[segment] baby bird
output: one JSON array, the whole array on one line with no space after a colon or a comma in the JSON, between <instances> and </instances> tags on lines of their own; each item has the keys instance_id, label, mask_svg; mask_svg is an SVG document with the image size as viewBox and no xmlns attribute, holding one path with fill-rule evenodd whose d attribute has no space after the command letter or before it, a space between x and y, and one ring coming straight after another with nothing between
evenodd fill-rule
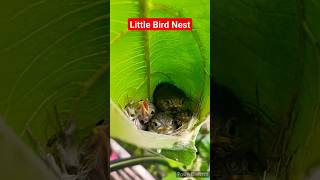
<instances>
[{"instance_id":1,"label":"baby bird","mask_svg":"<svg viewBox=\"0 0 320 180\"><path fill-rule=\"evenodd\" d=\"M124 111L124 112L129 119L131 121L132 121L137 128L138 129L142 130L146 130L146 124L145 126L142 120L141 122L138 118L138 109L137 104L133 101L131 101L125 106Z\"/></svg>"},{"instance_id":2,"label":"baby bird","mask_svg":"<svg viewBox=\"0 0 320 180\"><path fill-rule=\"evenodd\" d=\"M171 114L163 112L159 112L150 120L149 125L149 131L154 132L160 134L164 134L168 135L173 134L176 128L173 117Z\"/></svg>"},{"instance_id":3,"label":"baby bird","mask_svg":"<svg viewBox=\"0 0 320 180\"><path fill-rule=\"evenodd\" d=\"M191 112L187 111L188 110L184 110L179 112L175 114L174 115L174 120L177 127L178 128L182 127L183 125L188 124L192 117L191 116Z\"/></svg>"},{"instance_id":4,"label":"baby bird","mask_svg":"<svg viewBox=\"0 0 320 180\"><path fill-rule=\"evenodd\" d=\"M157 86L153 96L154 102L157 107L160 111L174 113L180 112L180 111L185 109L186 107L186 103L185 103L187 98L185 94L182 90L171 84L167 83L162 83Z\"/></svg>"},{"instance_id":5,"label":"baby bird","mask_svg":"<svg viewBox=\"0 0 320 180\"><path fill-rule=\"evenodd\" d=\"M136 117L137 119L137 109L135 105L134 101L130 101L124 108L124 112L129 119L133 121Z\"/></svg>"},{"instance_id":6,"label":"baby bird","mask_svg":"<svg viewBox=\"0 0 320 180\"><path fill-rule=\"evenodd\" d=\"M149 121L153 116L155 112L155 108L153 104L147 100L142 100L138 102L130 101L125 107L125 113L130 120L133 121L136 127L141 130L146 130L147 128L147 124Z\"/></svg>"},{"instance_id":7,"label":"baby bird","mask_svg":"<svg viewBox=\"0 0 320 180\"><path fill-rule=\"evenodd\" d=\"M138 103L138 108L137 115L139 120L144 122L145 123L146 123L154 116L155 112L155 107L150 101L146 100L140 100Z\"/></svg>"},{"instance_id":8,"label":"baby bird","mask_svg":"<svg viewBox=\"0 0 320 180\"><path fill-rule=\"evenodd\" d=\"M173 118L173 123L172 127L174 132L170 132L171 135L177 135L182 132L186 130L191 119L192 115L188 108L188 102L189 100L184 92L180 89L174 85L169 83L160 83L156 88L153 95L153 100L156 107L160 112L166 113L166 116L169 116Z\"/></svg>"}]
</instances>

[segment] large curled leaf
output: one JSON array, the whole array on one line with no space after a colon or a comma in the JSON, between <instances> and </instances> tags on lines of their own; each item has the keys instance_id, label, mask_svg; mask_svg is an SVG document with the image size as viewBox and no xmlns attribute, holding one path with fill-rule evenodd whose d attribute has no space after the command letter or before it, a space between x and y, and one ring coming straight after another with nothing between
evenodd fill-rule
<instances>
[{"instance_id":1,"label":"large curled leaf","mask_svg":"<svg viewBox=\"0 0 320 180\"><path fill-rule=\"evenodd\" d=\"M155 148L164 148L186 150L191 153L181 153L189 158L184 157L179 160L187 164L191 163L194 158L195 152L192 144L193 138L187 139L190 146L188 151L188 147L178 146L184 144L185 138L180 138L140 131L132 126L127 125L128 121L120 110L114 111L113 109L123 108L129 100L152 99L153 92L158 84L162 82L168 82L173 84L183 90L192 101L193 110L200 124L209 113L209 102L210 82L209 84L210 64L209 42L210 34L210 8L208 0L202 1L167 1L134 0L130 1L120 0L111 1L110 55L111 61L110 77L111 98L115 103L112 108L111 115L111 136L115 137L142 147ZM135 17L190 17L193 21L193 31L127 31L127 19ZM172 158L178 154L167 151L166 155Z\"/></svg>"},{"instance_id":2,"label":"large curled leaf","mask_svg":"<svg viewBox=\"0 0 320 180\"><path fill-rule=\"evenodd\" d=\"M65 1L47 0L30 0L22 1L15 0L0 3L0 115L4 116L8 124L21 136L25 135L26 129L30 128L37 139L43 142L56 131L57 120L54 113L54 105L60 115L66 114L68 118L70 113L77 121L78 127L83 128L105 118L107 91L107 64L109 48L108 43L109 37L107 20L109 11L107 0L92 0L88 1L72 0Z\"/></svg>"}]
</instances>

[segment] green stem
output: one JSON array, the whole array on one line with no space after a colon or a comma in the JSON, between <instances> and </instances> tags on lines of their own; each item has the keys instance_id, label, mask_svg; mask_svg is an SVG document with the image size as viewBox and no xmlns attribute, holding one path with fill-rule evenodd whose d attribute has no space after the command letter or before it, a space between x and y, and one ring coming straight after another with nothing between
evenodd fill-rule
<instances>
[{"instance_id":1,"label":"green stem","mask_svg":"<svg viewBox=\"0 0 320 180\"><path fill-rule=\"evenodd\" d=\"M146 156L142 157L134 157L117 160L110 163L110 171L114 171L125 168L126 167L137 165L146 164L160 164L165 165L173 169L178 170L180 169L172 167L171 167L167 161L163 158L154 156Z\"/></svg>"}]
</instances>

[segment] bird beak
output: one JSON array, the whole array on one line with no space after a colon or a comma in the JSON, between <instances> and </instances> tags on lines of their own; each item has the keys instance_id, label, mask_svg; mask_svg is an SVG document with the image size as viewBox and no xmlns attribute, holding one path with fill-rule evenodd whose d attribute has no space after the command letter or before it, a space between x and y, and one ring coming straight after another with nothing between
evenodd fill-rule
<instances>
[{"instance_id":1,"label":"bird beak","mask_svg":"<svg viewBox=\"0 0 320 180\"><path fill-rule=\"evenodd\" d=\"M143 115L146 116L148 114L149 110L149 106L147 102L145 101L141 101L143 102L139 102L140 106L141 106Z\"/></svg>"}]
</instances>

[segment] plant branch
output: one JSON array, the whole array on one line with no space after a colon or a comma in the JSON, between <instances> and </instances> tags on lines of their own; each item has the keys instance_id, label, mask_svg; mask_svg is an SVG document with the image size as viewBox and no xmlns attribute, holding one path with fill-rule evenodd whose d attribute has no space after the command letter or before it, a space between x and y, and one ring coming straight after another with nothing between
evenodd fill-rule
<instances>
[{"instance_id":1,"label":"plant branch","mask_svg":"<svg viewBox=\"0 0 320 180\"><path fill-rule=\"evenodd\" d=\"M125 168L126 167L143 164L160 164L165 165L169 167L178 171L179 169L175 167L171 167L169 163L163 158L155 156L145 156L143 157L133 157L117 160L110 163L110 171L114 171Z\"/></svg>"}]
</instances>

